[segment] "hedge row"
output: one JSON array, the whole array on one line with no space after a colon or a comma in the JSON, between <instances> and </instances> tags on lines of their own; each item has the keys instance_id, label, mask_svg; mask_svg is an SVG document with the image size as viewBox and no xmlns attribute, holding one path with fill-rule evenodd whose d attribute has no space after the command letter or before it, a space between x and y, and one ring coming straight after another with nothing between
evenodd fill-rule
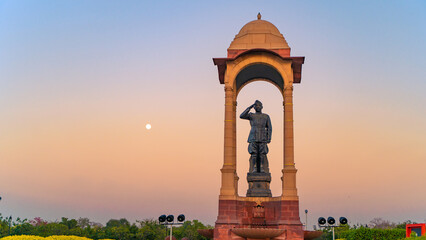
<instances>
[{"instance_id":1,"label":"hedge row","mask_svg":"<svg viewBox=\"0 0 426 240\"><path fill-rule=\"evenodd\" d=\"M336 237L337 238L349 240L397 240L404 239L406 234L406 230L404 229L376 229L364 228L361 228L357 229L352 229L345 231L339 232Z\"/></svg>"}]
</instances>

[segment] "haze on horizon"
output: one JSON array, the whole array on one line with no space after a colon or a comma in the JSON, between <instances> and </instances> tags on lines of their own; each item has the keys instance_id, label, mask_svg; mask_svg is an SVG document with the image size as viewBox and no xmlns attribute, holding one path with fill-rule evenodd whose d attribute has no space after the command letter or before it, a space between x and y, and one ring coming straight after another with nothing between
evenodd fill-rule
<instances>
[{"instance_id":1,"label":"haze on horizon","mask_svg":"<svg viewBox=\"0 0 426 240\"><path fill-rule=\"evenodd\" d=\"M0 197L0 213L4 216L27 218L39 217L53 221L62 217L87 217L94 221L104 223L112 218L142 219L155 218L162 214L185 214L189 220L196 219L212 225L216 219L223 151L224 91L218 80L217 70L212 61L212 57L224 57L231 41L243 25L255 19L258 12L277 27L290 45L292 55L307 57L302 69L302 82L294 88L295 156L302 223L305 209L309 209L309 226L313 225L320 216L346 216L351 224L366 223L377 216L397 223L407 220L426 222L426 179L426 71L426 3L422 1L362 1L352 2L330 1L221 1L217 2L147 1L9 1L0 1ZM275 87L263 82L255 82L245 86L238 98L238 114L257 99L264 103L264 112L271 116L274 133L268 156L272 175L272 195L280 195L282 156L282 99ZM245 179L248 168L247 137L250 126L245 120L237 120L239 195L245 195L247 184ZM147 122L153 126L149 131L145 127Z\"/></svg>"}]
</instances>

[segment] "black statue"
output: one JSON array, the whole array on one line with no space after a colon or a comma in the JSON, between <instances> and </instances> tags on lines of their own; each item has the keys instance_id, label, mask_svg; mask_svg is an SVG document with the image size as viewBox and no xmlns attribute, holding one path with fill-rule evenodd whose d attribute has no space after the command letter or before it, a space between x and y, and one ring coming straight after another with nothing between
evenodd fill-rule
<instances>
[{"instance_id":1,"label":"black statue","mask_svg":"<svg viewBox=\"0 0 426 240\"><path fill-rule=\"evenodd\" d=\"M269 166L267 156L266 156L269 150L267 144L271 142L272 128L270 117L266 114L262 113L263 106L260 101L256 100L254 104L248 107L240 116L241 119L245 119L250 120L251 130L248 139L249 146L248 147L248 151L251 155L250 160L250 166L249 173L269 173ZM256 112L254 113L250 113L250 109L254 108Z\"/></svg>"}]
</instances>

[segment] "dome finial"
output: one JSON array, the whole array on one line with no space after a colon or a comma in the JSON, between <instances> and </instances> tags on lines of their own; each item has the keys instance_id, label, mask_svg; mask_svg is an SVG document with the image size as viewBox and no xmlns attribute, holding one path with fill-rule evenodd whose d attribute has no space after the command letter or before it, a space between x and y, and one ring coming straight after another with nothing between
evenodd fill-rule
<instances>
[{"instance_id":1,"label":"dome finial","mask_svg":"<svg viewBox=\"0 0 426 240\"><path fill-rule=\"evenodd\" d=\"M261 19L261 15L260 11L257 15L257 19L260 20Z\"/></svg>"}]
</instances>

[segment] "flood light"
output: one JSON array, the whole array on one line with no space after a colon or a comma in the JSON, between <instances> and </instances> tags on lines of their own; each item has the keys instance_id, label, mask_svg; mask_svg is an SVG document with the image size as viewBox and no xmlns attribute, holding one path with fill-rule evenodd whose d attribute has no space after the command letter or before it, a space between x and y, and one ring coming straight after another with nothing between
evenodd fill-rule
<instances>
[{"instance_id":1,"label":"flood light","mask_svg":"<svg viewBox=\"0 0 426 240\"><path fill-rule=\"evenodd\" d=\"M174 216L172 215L168 215L166 219L168 222L173 222L174 218Z\"/></svg>"},{"instance_id":2,"label":"flood light","mask_svg":"<svg viewBox=\"0 0 426 240\"><path fill-rule=\"evenodd\" d=\"M181 222L185 221L185 216L182 214L180 214L177 218L178 221Z\"/></svg>"},{"instance_id":3,"label":"flood light","mask_svg":"<svg viewBox=\"0 0 426 240\"><path fill-rule=\"evenodd\" d=\"M321 225L327 224L326 223L326 219L322 217L321 216L318 220L318 224Z\"/></svg>"},{"instance_id":4,"label":"flood light","mask_svg":"<svg viewBox=\"0 0 426 240\"><path fill-rule=\"evenodd\" d=\"M334 225L335 223L335 219L332 217L328 217L327 222L329 223L327 224Z\"/></svg>"},{"instance_id":5,"label":"flood light","mask_svg":"<svg viewBox=\"0 0 426 240\"><path fill-rule=\"evenodd\" d=\"M159 220L160 223L162 223L166 221L166 215L161 215L158 220Z\"/></svg>"},{"instance_id":6,"label":"flood light","mask_svg":"<svg viewBox=\"0 0 426 240\"><path fill-rule=\"evenodd\" d=\"M339 222L341 223L339 224L345 225L349 222L348 221L345 217L340 217Z\"/></svg>"}]
</instances>

